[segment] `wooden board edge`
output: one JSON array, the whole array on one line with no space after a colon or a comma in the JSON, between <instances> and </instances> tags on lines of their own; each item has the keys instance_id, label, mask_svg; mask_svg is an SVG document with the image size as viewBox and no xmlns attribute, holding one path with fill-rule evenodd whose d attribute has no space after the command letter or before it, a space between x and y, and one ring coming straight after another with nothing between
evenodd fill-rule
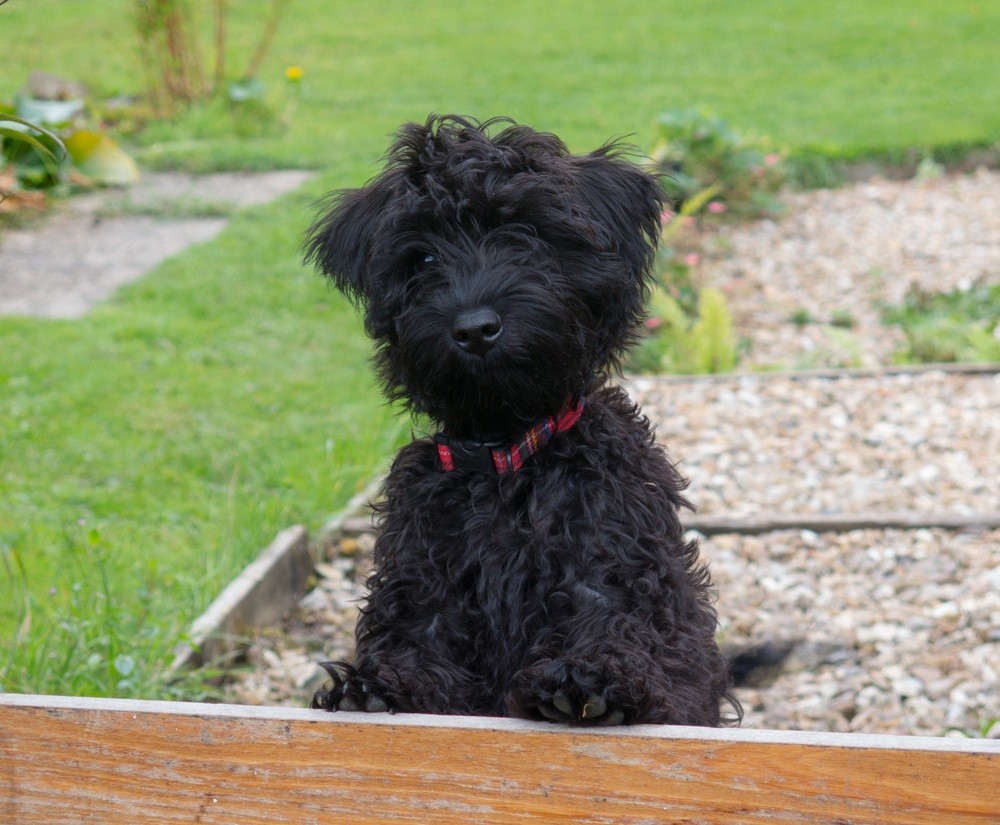
<instances>
[{"instance_id":1,"label":"wooden board edge","mask_svg":"<svg viewBox=\"0 0 1000 825\"><path fill-rule=\"evenodd\" d=\"M1000 362L968 363L950 363L889 365L877 367L860 367L817 369L761 371L738 371L726 373L700 374L663 374L657 375L629 374L624 377L626 387L638 382L667 385L690 383L720 383L733 382L745 379L774 380L802 380L819 379L828 380L878 378L892 376L917 376L933 373L973 377L980 376L987 377L1000 373Z\"/></svg>"},{"instance_id":2,"label":"wooden board edge","mask_svg":"<svg viewBox=\"0 0 1000 825\"><path fill-rule=\"evenodd\" d=\"M804 513L763 517L690 516L682 518L684 528L705 535L732 534L755 535L788 530L807 530L818 533L834 532L841 533L856 530L908 530L930 528L949 530L984 530L1000 528L1000 513L974 513L970 514L911 511L894 512L862 512L833 515Z\"/></svg>"},{"instance_id":3,"label":"wooden board edge","mask_svg":"<svg viewBox=\"0 0 1000 825\"><path fill-rule=\"evenodd\" d=\"M130 715L194 717L239 721L267 720L292 723L393 726L397 727L544 734L556 736L682 740L711 743L778 744L813 747L990 754L1000 756L1000 740L974 738L771 730L744 728L709 728L661 725L639 725L604 728L567 726L500 717L444 716L425 714L399 714L331 713L311 709L170 701L18 694L0 694L0 722L20 708L88 713L118 713Z\"/></svg>"}]
</instances>

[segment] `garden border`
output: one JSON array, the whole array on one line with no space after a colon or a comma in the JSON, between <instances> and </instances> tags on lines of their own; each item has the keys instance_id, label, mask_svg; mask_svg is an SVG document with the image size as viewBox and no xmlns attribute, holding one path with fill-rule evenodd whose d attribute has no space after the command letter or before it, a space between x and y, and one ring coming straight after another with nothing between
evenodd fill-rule
<instances>
[{"instance_id":1,"label":"garden border","mask_svg":"<svg viewBox=\"0 0 1000 825\"><path fill-rule=\"evenodd\" d=\"M695 531L705 536L723 534L755 535L786 530L807 530L818 533L829 532L840 533L864 529L897 529L906 530L932 528L951 530L982 529L1000 529L1000 513L953 514L918 511L902 511L898 512L865 512L831 515L824 514L788 515L777 515L766 517L736 517L690 516L681 517L686 530Z\"/></svg>"},{"instance_id":2,"label":"garden border","mask_svg":"<svg viewBox=\"0 0 1000 825\"><path fill-rule=\"evenodd\" d=\"M870 378L900 375L920 375L928 373L942 373L950 375L987 375L1000 373L1000 362L984 362L980 363L953 363L907 364L872 367L833 368L825 369L740 371L706 374L663 374L652 376L638 374L630 375L626 380L627 384L645 380L668 383L707 382L718 383L746 378L761 379L807 380L811 379Z\"/></svg>"},{"instance_id":3,"label":"garden border","mask_svg":"<svg viewBox=\"0 0 1000 825\"><path fill-rule=\"evenodd\" d=\"M834 822L844 825L984 825L1000 818L1000 741L989 740L646 726L610 728L577 728L509 719L349 713L126 700L0 695L0 819L20 825L95 820L107 825L149 823L313 823L430 822L451 824L528 822L619 823L681 822L758 824Z\"/></svg>"},{"instance_id":4,"label":"garden border","mask_svg":"<svg viewBox=\"0 0 1000 825\"><path fill-rule=\"evenodd\" d=\"M248 636L257 630L274 624L292 609L307 589L307 584L317 562L305 526L297 525L283 530L219 595L193 623L184 642L175 649L170 672L176 674L183 670L221 660L244 647ZM357 516L374 494L381 483L383 473L379 473L374 480L351 498L341 511L327 521L320 532L320 542L338 532L345 521Z\"/></svg>"}]
</instances>

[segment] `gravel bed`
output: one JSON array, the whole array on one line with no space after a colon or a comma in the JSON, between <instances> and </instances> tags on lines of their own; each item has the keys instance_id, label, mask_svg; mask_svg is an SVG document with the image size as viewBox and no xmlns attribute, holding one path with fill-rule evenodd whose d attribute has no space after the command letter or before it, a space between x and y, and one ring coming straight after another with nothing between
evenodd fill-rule
<instances>
[{"instance_id":1,"label":"gravel bed","mask_svg":"<svg viewBox=\"0 0 1000 825\"><path fill-rule=\"evenodd\" d=\"M1000 530L953 532L921 528L917 530L865 530L819 535L810 531L781 531L762 536L727 535L701 538L702 553L714 573L724 648L739 650L765 641L792 652L774 672L760 672L753 684L736 691L745 711L744 728L939 735L954 731L975 735L1000 714ZM249 666L227 687L231 702L304 706L324 678L315 665L321 659L351 658L353 649L352 631L361 599L372 537L368 534L331 545L331 559L319 565L320 578L282 630L258 637L249 650Z\"/></svg>"},{"instance_id":2,"label":"gravel bed","mask_svg":"<svg viewBox=\"0 0 1000 825\"><path fill-rule=\"evenodd\" d=\"M744 727L941 735L953 730L975 735L1000 714L1000 530L911 529L818 534L808 531L702 537L702 552L714 573L724 645L734 648L770 641L791 651L785 663L738 692L746 712ZM636 377L625 382L691 484L689 495L701 514L733 517L914 511L959 514L1000 513L1000 376L932 373L831 378L748 375L712 380ZM920 182L873 182L836 190L790 195L784 219L724 229L702 262L703 276L727 289L741 334L752 342L747 365L811 366L886 363L899 340L879 323L878 302L898 303L911 284L941 290L1000 279L1000 173L983 172ZM353 628L375 538L362 522L324 547L316 585L283 627L251 644L248 667L227 688L232 702L303 705L323 678L314 662L351 656ZM823 321L840 309L856 320L853 330L820 323L797 327L788 318L798 308Z\"/></svg>"},{"instance_id":3,"label":"gravel bed","mask_svg":"<svg viewBox=\"0 0 1000 825\"><path fill-rule=\"evenodd\" d=\"M1000 530L959 533L919 528L915 530L862 530L839 534L782 531L761 536L716 536L701 540L702 552L713 572L725 645L767 641L792 645L792 654L779 673L762 686L737 691L745 709L744 726L775 729L939 735L953 729L974 734L1000 713Z\"/></svg>"},{"instance_id":4,"label":"gravel bed","mask_svg":"<svg viewBox=\"0 0 1000 825\"><path fill-rule=\"evenodd\" d=\"M739 693L746 710L745 727L941 735L951 730L975 733L1000 713L1000 531L909 530L858 530L836 535L784 530L760 536L722 535L701 539L702 551L714 574L724 644L735 649L768 641L792 650L784 666ZM997 513L1000 495L995 469L1000 437L1000 376L931 374L828 379L797 379L754 376L712 381L636 378L629 386L692 481L691 498L705 511L735 515L911 510ZM322 679L315 662L351 656L353 628L375 538L361 518L324 549L317 585L282 629L256 640L249 652L250 667L229 688L233 702L303 705Z\"/></svg>"},{"instance_id":5,"label":"gravel bed","mask_svg":"<svg viewBox=\"0 0 1000 825\"><path fill-rule=\"evenodd\" d=\"M709 242L699 277L726 290L739 336L750 343L743 365L796 368L886 364L903 339L898 329L882 326L880 304L898 305L912 285L933 292L1000 282L1000 172L981 169L974 173L919 181L874 181L836 189L784 195L785 210L779 219L725 227ZM804 310L816 322L800 327L790 322L793 312ZM853 329L829 324L839 315L854 322Z\"/></svg>"},{"instance_id":6,"label":"gravel bed","mask_svg":"<svg viewBox=\"0 0 1000 825\"><path fill-rule=\"evenodd\" d=\"M778 379L761 375L714 381L637 377L627 387L656 426L659 437L692 483L689 494L701 514L736 516L787 514L835 514L885 510L906 510L963 513L1000 511L1000 375L957 375L933 373L855 378Z\"/></svg>"}]
</instances>

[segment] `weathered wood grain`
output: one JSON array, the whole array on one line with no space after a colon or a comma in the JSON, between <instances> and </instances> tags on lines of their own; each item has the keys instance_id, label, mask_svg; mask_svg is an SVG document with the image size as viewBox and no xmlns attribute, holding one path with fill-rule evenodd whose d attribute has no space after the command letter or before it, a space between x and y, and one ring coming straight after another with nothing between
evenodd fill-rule
<instances>
[{"instance_id":1,"label":"weathered wood grain","mask_svg":"<svg viewBox=\"0 0 1000 825\"><path fill-rule=\"evenodd\" d=\"M342 714L228 706L0 695L0 822L5 824L72 823L315 823L346 825L353 823L710 823L844 823L957 825L1000 822L1000 741L694 729L653 726L588 731L500 719Z\"/></svg>"},{"instance_id":2,"label":"weathered wood grain","mask_svg":"<svg viewBox=\"0 0 1000 825\"><path fill-rule=\"evenodd\" d=\"M765 381L771 379L779 380L852 379L901 375L920 375L930 373L943 373L949 375L987 376L1000 372L1000 362L978 363L943 363L886 365L874 367L834 368L805 369L801 370L743 371L724 373L679 375L657 375L655 379L657 383L679 384L696 382L713 383L723 383L745 378L751 378Z\"/></svg>"},{"instance_id":3,"label":"weathered wood grain","mask_svg":"<svg viewBox=\"0 0 1000 825\"><path fill-rule=\"evenodd\" d=\"M777 515L756 517L684 516L682 520L686 529L695 530L705 535L738 534L756 535L783 530L810 530L814 532L843 532L862 529L904 529L937 528L954 530L977 529L995 529L1000 527L1000 513L957 514L914 511L863 513L832 515L823 514Z\"/></svg>"}]
</instances>

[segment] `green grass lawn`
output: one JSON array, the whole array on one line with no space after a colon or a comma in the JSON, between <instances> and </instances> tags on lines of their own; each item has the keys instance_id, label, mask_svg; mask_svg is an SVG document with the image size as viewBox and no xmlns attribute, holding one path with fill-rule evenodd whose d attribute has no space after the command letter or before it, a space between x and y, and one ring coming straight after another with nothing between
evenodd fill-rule
<instances>
[{"instance_id":1,"label":"green grass lawn","mask_svg":"<svg viewBox=\"0 0 1000 825\"><path fill-rule=\"evenodd\" d=\"M78 322L45 322L11 318L0 320L0 387L0 546L12 577L3 582L0 615L5 639L23 605L21 566L32 596L32 638L38 642L81 635L77 642L106 661L104 635L127 635L130 623L180 630L280 527L303 521L314 527L373 475L400 435L400 426L379 401L364 363L368 350L351 308L298 264L297 223L305 223L309 198L301 194L239 216L217 242L190 249ZM84 626L87 612L103 614L106 607L115 611L113 626ZM71 685L87 689L87 668ZM71 627L62 633L55 618L68 618ZM39 687L67 689L60 683Z\"/></svg>"},{"instance_id":2,"label":"green grass lawn","mask_svg":"<svg viewBox=\"0 0 1000 825\"><path fill-rule=\"evenodd\" d=\"M371 174L393 128L432 111L508 116L561 134L575 150L590 149L611 136L631 134L641 147L650 141L658 113L705 104L741 130L765 134L792 148L823 146L847 156L920 147L983 144L1000 139L1000 3L874 2L644 2L374 3L295 0L260 75L269 85L268 107L280 114L287 104L286 65L304 68L301 96L288 127L218 104L201 104L173 122L154 124L131 140L145 164L200 169L308 166L324 169L322 181L279 203L240 214L220 239L179 255L78 322L0 318L0 553L0 639L21 639L0 662L0 687L23 690L152 695L161 689L151 676L171 637L280 529L297 520L316 527L373 473L408 429L380 405L366 368L367 347L352 309L298 263L298 242L309 221L309 201L326 188L358 184ZM141 92L140 56L127 0L14 0L0 8L0 101L11 98L35 67L85 81L97 98ZM233 4L230 64L246 63L265 1Z\"/></svg>"},{"instance_id":3,"label":"green grass lawn","mask_svg":"<svg viewBox=\"0 0 1000 825\"><path fill-rule=\"evenodd\" d=\"M575 149L588 148L612 135L634 134L640 144L652 137L654 117L665 110L705 103L739 129L762 132L789 146L820 145L851 154L890 149L992 141L1000 137L1000 4L918 0L904 4L887 0L835 0L823 4L786 0L697 0L596 2L514 0L502 3L327 2L293 0L260 76L269 84L272 109L282 111L287 90L282 70L291 64L304 68L302 97L289 130L259 128L257 137L232 141L231 122L219 106L202 106L176 123L152 127L142 138L148 159L197 167L301 165L338 168L338 182L352 179L378 156L384 137L405 119L423 119L429 111L511 116L541 128L558 131ZM139 51L128 8L136 0L92 0L85 4L51 0L18 0L0 10L0 40L4 53L0 99L11 96L35 67L82 78L99 97L140 91ZM231 23L229 64L235 71L246 64L267 2L253 0L229 6L241 13Z\"/></svg>"}]
</instances>

